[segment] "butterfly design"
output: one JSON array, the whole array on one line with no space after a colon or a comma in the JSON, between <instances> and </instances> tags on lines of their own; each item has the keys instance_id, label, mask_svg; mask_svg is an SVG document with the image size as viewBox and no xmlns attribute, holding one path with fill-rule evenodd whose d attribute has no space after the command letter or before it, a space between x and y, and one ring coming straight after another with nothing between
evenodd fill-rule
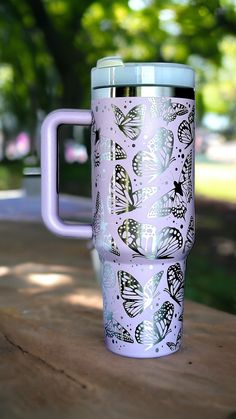
<instances>
[{"instance_id":1,"label":"butterfly design","mask_svg":"<svg viewBox=\"0 0 236 419\"><path fill-rule=\"evenodd\" d=\"M116 243L113 237L110 233L107 233L107 226L105 222L104 221L104 209L101 200L100 194L101 193L97 192L95 208L95 212L94 214L92 226L93 230L93 234L94 238L98 245L102 247L103 250L108 251L117 256L120 256L120 253Z\"/></svg>"},{"instance_id":2,"label":"butterfly design","mask_svg":"<svg viewBox=\"0 0 236 419\"><path fill-rule=\"evenodd\" d=\"M147 146L148 150L141 151L136 154L133 159L132 164L134 172L137 176L144 176L149 178L149 182L153 181L156 177L167 169L171 163L175 160L172 156L174 140L174 136L172 131L163 127L158 129L157 133L149 142Z\"/></svg>"},{"instance_id":3,"label":"butterfly design","mask_svg":"<svg viewBox=\"0 0 236 419\"><path fill-rule=\"evenodd\" d=\"M140 344L147 345L147 350L151 348L163 340L169 332L171 332L170 326L174 313L174 306L170 301L165 301L162 305L158 311L156 311L153 317L153 321L145 320L143 321L136 327L135 334L136 341Z\"/></svg>"},{"instance_id":4,"label":"butterfly design","mask_svg":"<svg viewBox=\"0 0 236 419\"><path fill-rule=\"evenodd\" d=\"M95 212L93 218L93 224L92 222L93 232L94 237L96 240L100 232L101 224L102 220L103 210L101 203L100 193L98 192L96 197Z\"/></svg>"},{"instance_id":5,"label":"butterfly design","mask_svg":"<svg viewBox=\"0 0 236 419\"><path fill-rule=\"evenodd\" d=\"M136 253L132 257L142 256L148 259L164 259L174 257L173 255L183 246L183 237L178 229L171 227L165 227L161 230L157 232L156 226L137 222L133 219L126 219L118 229L118 233L121 239L129 248Z\"/></svg>"},{"instance_id":6,"label":"butterfly design","mask_svg":"<svg viewBox=\"0 0 236 419\"><path fill-rule=\"evenodd\" d=\"M104 263L103 266L102 279L102 283L105 288L113 288L115 285L116 280L115 273L110 264L106 263Z\"/></svg>"},{"instance_id":7,"label":"butterfly design","mask_svg":"<svg viewBox=\"0 0 236 419\"><path fill-rule=\"evenodd\" d=\"M105 324L105 333L107 337L111 338L115 337L120 340L129 343L134 343L134 340L128 330L124 327L116 320L114 319L112 313L108 318L107 322Z\"/></svg>"},{"instance_id":8,"label":"butterfly design","mask_svg":"<svg viewBox=\"0 0 236 419\"><path fill-rule=\"evenodd\" d=\"M175 350L179 349L181 343L182 335L182 326L177 336L176 343L172 342L167 342L166 344L170 349L172 351L177 351Z\"/></svg>"},{"instance_id":9,"label":"butterfly design","mask_svg":"<svg viewBox=\"0 0 236 419\"><path fill-rule=\"evenodd\" d=\"M135 210L137 208L141 207L142 203L145 201L155 193L156 193L157 189L156 187L147 187L134 191L132 185L128 172L120 165L116 165L114 174L111 179L110 186L110 191L109 204L111 214L116 214L118 215L127 212Z\"/></svg>"},{"instance_id":10,"label":"butterfly design","mask_svg":"<svg viewBox=\"0 0 236 419\"><path fill-rule=\"evenodd\" d=\"M193 216L191 216L186 236L186 239L184 244L183 253L189 253L193 245L195 238L195 231L194 220Z\"/></svg>"},{"instance_id":11,"label":"butterfly design","mask_svg":"<svg viewBox=\"0 0 236 419\"><path fill-rule=\"evenodd\" d=\"M178 320L182 322L183 322L183 311L179 316Z\"/></svg>"},{"instance_id":12,"label":"butterfly design","mask_svg":"<svg viewBox=\"0 0 236 419\"><path fill-rule=\"evenodd\" d=\"M149 100L151 103L151 115L154 117L161 117L165 121L168 123L173 121L179 116L181 116L187 113L188 111L187 107L181 104L176 102L171 102L173 101L169 98L150 98Z\"/></svg>"},{"instance_id":13,"label":"butterfly design","mask_svg":"<svg viewBox=\"0 0 236 419\"><path fill-rule=\"evenodd\" d=\"M108 300L107 293L104 288L103 286L102 291L103 307L104 317L104 324L106 320L105 319L107 319L108 309L108 302L109 304Z\"/></svg>"},{"instance_id":14,"label":"butterfly design","mask_svg":"<svg viewBox=\"0 0 236 419\"><path fill-rule=\"evenodd\" d=\"M95 145L94 154L94 163L95 167L98 167L102 161L111 161L125 159L127 158L127 155L124 149L117 143L114 140L101 136L99 140Z\"/></svg>"},{"instance_id":15,"label":"butterfly design","mask_svg":"<svg viewBox=\"0 0 236 419\"><path fill-rule=\"evenodd\" d=\"M137 279L133 277L130 273L120 270L118 273L118 278L120 294L124 301L123 306L127 314L132 318L140 314L148 307L152 304L153 300L158 294L157 289L163 274L163 271L160 272L151 277L146 284L142 286Z\"/></svg>"},{"instance_id":16,"label":"butterfly design","mask_svg":"<svg viewBox=\"0 0 236 419\"><path fill-rule=\"evenodd\" d=\"M191 176L192 174L192 150L186 158L184 162L178 182L174 180L174 188L173 188L159 198L151 207L148 213L148 218L153 218L166 216L172 214L177 218L184 218L187 210L187 203L189 203L193 197Z\"/></svg>"},{"instance_id":17,"label":"butterfly design","mask_svg":"<svg viewBox=\"0 0 236 419\"><path fill-rule=\"evenodd\" d=\"M104 250L108 251L113 254L117 256L120 256L120 252L118 247L112 235L110 234L105 234L101 239L102 247L103 245Z\"/></svg>"},{"instance_id":18,"label":"butterfly design","mask_svg":"<svg viewBox=\"0 0 236 419\"><path fill-rule=\"evenodd\" d=\"M125 115L117 106L112 104L112 108L115 116L116 123L118 127L125 136L132 140L136 140L140 134L145 114L146 106L144 105L138 105L134 107Z\"/></svg>"},{"instance_id":19,"label":"butterfly design","mask_svg":"<svg viewBox=\"0 0 236 419\"><path fill-rule=\"evenodd\" d=\"M92 136L94 136L94 142L95 144L99 141L100 137L100 129L97 128L95 120L94 114L92 111L92 115L91 130Z\"/></svg>"},{"instance_id":20,"label":"butterfly design","mask_svg":"<svg viewBox=\"0 0 236 419\"><path fill-rule=\"evenodd\" d=\"M194 105L188 117L188 122L187 120L183 120L180 124L177 132L178 138L180 142L186 145L185 150L194 140L194 118L195 110Z\"/></svg>"},{"instance_id":21,"label":"butterfly design","mask_svg":"<svg viewBox=\"0 0 236 419\"><path fill-rule=\"evenodd\" d=\"M169 267L167 271L167 279L168 289L164 289L173 299L177 303L181 306L182 301L183 303L184 295L184 275L182 271L179 263L170 266Z\"/></svg>"},{"instance_id":22,"label":"butterfly design","mask_svg":"<svg viewBox=\"0 0 236 419\"><path fill-rule=\"evenodd\" d=\"M188 116L188 120L190 124L194 124L195 116L195 106L193 105L192 109Z\"/></svg>"}]
</instances>

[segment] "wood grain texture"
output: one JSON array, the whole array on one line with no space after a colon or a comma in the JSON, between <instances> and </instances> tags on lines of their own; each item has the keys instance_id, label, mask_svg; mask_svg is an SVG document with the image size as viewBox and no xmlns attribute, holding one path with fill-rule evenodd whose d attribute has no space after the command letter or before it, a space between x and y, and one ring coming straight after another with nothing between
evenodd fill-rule
<instances>
[{"instance_id":1,"label":"wood grain texture","mask_svg":"<svg viewBox=\"0 0 236 419\"><path fill-rule=\"evenodd\" d=\"M153 359L132 359L120 357L107 351L103 342L102 309L101 292L94 279L89 252L84 242L55 238L38 224L0 223L0 357L0 419L7 419L65 419L105 419L135 418L143 419L166 418L214 419L233 418L236 411L236 316L231 315L188 301L185 308L184 342L182 350L168 357Z\"/></svg>"}]
</instances>

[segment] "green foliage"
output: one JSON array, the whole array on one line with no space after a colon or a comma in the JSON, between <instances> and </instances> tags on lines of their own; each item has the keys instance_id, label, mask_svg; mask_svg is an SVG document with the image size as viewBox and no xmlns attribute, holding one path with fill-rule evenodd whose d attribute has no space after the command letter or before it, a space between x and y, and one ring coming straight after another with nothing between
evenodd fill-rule
<instances>
[{"instance_id":1,"label":"green foliage","mask_svg":"<svg viewBox=\"0 0 236 419\"><path fill-rule=\"evenodd\" d=\"M193 249L189 258L188 265L186 283L186 298L229 312L236 314L236 302L234 297L236 294L236 290L235 275L229 271L231 269L226 270L225 266L221 266L220 263L216 264L212 264L212 259L210 254L209 258L205 257L201 257L199 250ZM226 278L227 280L227 287L226 284Z\"/></svg>"},{"instance_id":2,"label":"green foliage","mask_svg":"<svg viewBox=\"0 0 236 419\"><path fill-rule=\"evenodd\" d=\"M91 166L89 161L85 164L81 164L76 163L72 164L68 164L64 163L64 164L60 166L59 173L59 192L69 194L80 196L91 197Z\"/></svg>"},{"instance_id":3,"label":"green foliage","mask_svg":"<svg viewBox=\"0 0 236 419\"><path fill-rule=\"evenodd\" d=\"M202 89L205 108L213 112L224 115L225 114L229 116L233 122L236 109L236 77L233 76L236 74L236 63L235 59L236 53L236 38L231 36L227 36L220 42L219 47L221 52L222 60L221 66L219 68L215 68L211 75L211 79L204 85Z\"/></svg>"},{"instance_id":4,"label":"green foliage","mask_svg":"<svg viewBox=\"0 0 236 419\"><path fill-rule=\"evenodd\" d=\"M187 261L186 297L228 312L236 314L236 306L235 255L235 234L236 230L235 217L235 211L231 205L216 203L205 200L201 200L197 198L196 225L196 241Z\"/></svg>"},{"instance_id":5,"label":"green foliage","mask_svg":"<svg viewBox=\"0 0 236 419\"><path fill-rule=\"evenodd\" d=\"M167 1L157 0L121 0L112 2L108 0L95 1L91 0L7 0L0 0L0 75L7 68L8 74L0 84L0 113L3 126L9 130L7 122L9 115L14 115L15 121L14 131L25 128L33 134L37 121L37 110L48 111L57 107L80 107L89 105L90 70L98 58L107 55L121 54L126 61L170 61L188 63L197 69L199 98L199 119L206 110L233 116L235 109L235 92L232 74L235 70L235 59L236 9L234 0L186 0L182 1L174 0Z\"/></svg>"},{"instance_id":6,"label":"green foliage","mask_svg":"<svg viewBox=\"0 0 236 419\"><path fill-rule=\"evenodd\" d=\"M23 164L20 162L12 162L10 163L1 163L0 168L0 190L19 189L22 187L22 182Z\"/></svg>"}]
</instances>

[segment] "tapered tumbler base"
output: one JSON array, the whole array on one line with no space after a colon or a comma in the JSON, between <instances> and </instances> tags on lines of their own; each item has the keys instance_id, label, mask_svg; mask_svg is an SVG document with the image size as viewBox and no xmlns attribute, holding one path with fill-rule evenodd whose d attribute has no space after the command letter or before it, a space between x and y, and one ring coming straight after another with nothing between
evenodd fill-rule
<instances>
[{"instance_id":1,"label":"tapered tumbler base","mask_svg":"<svg viewBox=\"0 0 236 419\"><path fill-rule=\"evenodd\" d=\"M102 280L103 292L104 314L105 342L108 349L117 354L124 356L138 358L150 358L159 357L171 354L179 350L182 341L183 327L184 288L185 268L185 259L177 262L156 261L152 264L125 264L119 265L112 262L104 262L102 271L103 273Z\"/></svg>"}]
</instances>

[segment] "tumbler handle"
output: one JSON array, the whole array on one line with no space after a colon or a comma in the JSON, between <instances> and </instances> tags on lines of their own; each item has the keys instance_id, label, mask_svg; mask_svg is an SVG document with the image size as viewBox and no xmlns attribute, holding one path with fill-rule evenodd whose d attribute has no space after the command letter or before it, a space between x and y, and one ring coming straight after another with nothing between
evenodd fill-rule
<instances>
[{"instance_id":1,"label":"tumbler handle","mask_svg":"<svg viewBox=\"0 0 236 419\"><path fill-rule=\"evenodd\" d=\"M58 127L62 124L80 125L87 126L92 124L92 112L89 110L60 109L50 113L45 119L42 125L41 132L41 211L43 220L47 227L54 233L60 236L84 239L92 239L92 226L89 224L80 224L68 225L61 220L59 216L59 200L57 186L57 173L58 149L57 142L58 144L57 133Z\"/></svg>"}]
</instances>

